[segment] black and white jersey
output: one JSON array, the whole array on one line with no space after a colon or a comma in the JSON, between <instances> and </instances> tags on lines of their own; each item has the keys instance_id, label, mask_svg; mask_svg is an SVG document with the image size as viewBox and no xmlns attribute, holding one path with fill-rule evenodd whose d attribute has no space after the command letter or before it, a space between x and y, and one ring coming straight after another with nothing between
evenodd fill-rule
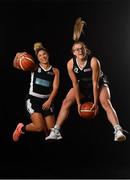
<instances>
[{"instance_id":1,"label":"black and white jersey","mask_svg":"<svg viewBox=\"0 0 130 180\"><path fill-rule=\"evenodd\" d=\"M31 75L31 80L30 84L29 95L30 95L40 98L47 98L49 97L53 87L52 88L53 84L54 76L53 68L51 65L46 71L39 63L39 65L36 71L32 72Z\"/></svg>"},{"instance_id":2,"label":"black and white jersey","mask_svg":"<svg viewBox=\"0 0 130 180\"><path fill-rule=\"evenodd\" d=\"M78 64L78 62L74 56L73 61L73 70L76 76L79 83L79 85L80 89L89 90L91 89L92 91L92 73L91 62L92 56L89 56L84 63L84 67L81 69ZM103 83L108 83L104 77L104 75L102 71L101 70L99 77L99 84L100 86ZM101 84L100 83L101 81Z\"/></svg>"},{"instance_id":3,"label":"black and white jersey","mask_svg":"<svg viewBox=\"0 0 130 180\"><path fill-rule=\"evenodd\" d=\"M74 66L73 64L73 70L79 82L80 81L90 83L92 83L92 73L91 62L91 58L92 58L90 55L89 57L84 63L84 67L81 69L78 64L78 62L74 56L73 61ZM103 72L100 72L100 79L103 75Z\"/></svg>"}]
</instances>

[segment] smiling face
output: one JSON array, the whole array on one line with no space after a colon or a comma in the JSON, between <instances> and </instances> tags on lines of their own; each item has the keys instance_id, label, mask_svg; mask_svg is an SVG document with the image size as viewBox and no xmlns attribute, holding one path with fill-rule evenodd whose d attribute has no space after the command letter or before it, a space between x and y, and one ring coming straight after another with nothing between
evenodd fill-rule
<instances>
[{"instance_id":1,"label":"smiling face","mask_svg":"<svg viewBox=\"0 0 130 180\"><path fill-rule=\"evenodd\" d=\"M37 56L38 59L41 64L49 64L49 55L46 50L44 50L42 49L38 51Z\"/></svg>"},{"instance_id":2,"label":"smiling face","mask_svg":"<svg viewBox=\"0 0 130 180\"><path fill-rule=\"evenodd\" d=\"M80 42L77 42L76 44L75 42L72 48L72 51L75 56L79 59L83 59L86 58L86 57L90 52L89 48L88 50L84 43Z\"/></svg>"}]
</instances>

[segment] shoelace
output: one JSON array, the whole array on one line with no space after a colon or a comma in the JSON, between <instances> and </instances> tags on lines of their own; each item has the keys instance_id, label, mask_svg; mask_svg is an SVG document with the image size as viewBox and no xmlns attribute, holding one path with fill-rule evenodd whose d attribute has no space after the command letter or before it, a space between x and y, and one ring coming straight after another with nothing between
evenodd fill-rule
<instances>
[{"instance_id":1,"label":"shoelace","mask_svg":"<svg viewBox=\"0 0 130 180\"><path fill-rule=\"evenodd\" d=\"M129 132L123 129L122 130L122 131L127 133L128 135L129 133Z\"/></svg>"},{"instance_id":2,"label":"shoelace","mask_svg":"<svg viewBox=\"0 0 130 180\"><path fill-rule=\"evenodd\" d=\"M121 128L117 128L114 132L115 135L118 130L119 130L123 132L127 132L125 133L129 134L129 132Z\"/></svg>"},{"instance_id":3,"label":"shoelace","mask_svg":"<svg viewBox=\"0 0 130 180\"><path fill-rule=\"evenodd\" d=\"M58 131L54 128L50 128L52 132L55 132L53 133L58 134Z\"/></svg>"}]
</instances>

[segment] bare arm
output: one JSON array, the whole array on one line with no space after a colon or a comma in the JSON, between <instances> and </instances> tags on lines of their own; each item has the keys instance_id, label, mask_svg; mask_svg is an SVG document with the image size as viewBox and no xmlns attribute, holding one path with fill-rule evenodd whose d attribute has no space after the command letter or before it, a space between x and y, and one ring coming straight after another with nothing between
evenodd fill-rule
<instances>
[{"instance_id":1,"label":"bare arm","mask_svg":"<svg viewBox=\"0 0 130 180\"><path fill-rule=\"evenodd\" d=\"M68 73L72 82L75 93L77 105L78 105L78 112L80 112L80 105L81 107L80 98L80 94L78 81L73 71L73 63L72 59L68 61L70 62L67 63L67 67Z\"/></svg>"},{"instance_id":2,"label":"bare arm","mask_svg":"<svg viewBox=\"0 0 130 180\"><path fill-rule=\"evenodd\" d=\"M53 71L55 75L53 83L53 89L51 93L49 98L48 99L42 106L43 109L49 109L51 104L54 100L54 99L56 96L58 92L59 84L60 74L58 69L57 68L53 68Z\"/></svg>"},{"instance_id":3,"label":"bare arm","mask_svg":"<svg viewBox=\"0 0 130 180\"><path fill-rule=\"evenodd\" d=\"M52 102L53 102L53 101L56 96L58 92L59 84L60 74L58 69L57 68L53 68L53 71L55 75L53 83L53 89L50 96L48 100Z\"/></svg>"},{"instance_id":4,"label":"bare arm","mask_svg":"<svg viewBox=\"0 0 130 180\"><path fill-rule=\"evenodd\" d=\"M99 81L100 67L100 63L96 57L93 57L91 61L92 72L92 76L93 88L94 101L94 105L97 106L99 97Z\"/></svg>"}]
</instances>

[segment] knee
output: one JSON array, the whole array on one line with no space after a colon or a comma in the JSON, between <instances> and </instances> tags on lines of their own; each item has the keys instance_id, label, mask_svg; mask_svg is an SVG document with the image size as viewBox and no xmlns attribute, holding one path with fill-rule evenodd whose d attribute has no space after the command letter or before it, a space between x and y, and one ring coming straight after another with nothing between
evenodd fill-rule
<instances>
[{"instance_id":1,"label":"knee","mask_svg":"<svg viewBox=\"0 0 130 180\"><path fill-rule=\"evenodd\" d=\"M41 125L37 125L36 128L37 133L38 132L42 132L43 130L43 126Z\"/></svg>"},{"instance_id":2,"label":"knee","mask_svg":"<svg viewBox=\"0 0 130 180\"><path fill-rule=\"evenodd\" d=\"M66 109L70 107L71 105L71 101L69 99L65 98L62 103L62 107Z\"/></svg>"}]
</instances>

